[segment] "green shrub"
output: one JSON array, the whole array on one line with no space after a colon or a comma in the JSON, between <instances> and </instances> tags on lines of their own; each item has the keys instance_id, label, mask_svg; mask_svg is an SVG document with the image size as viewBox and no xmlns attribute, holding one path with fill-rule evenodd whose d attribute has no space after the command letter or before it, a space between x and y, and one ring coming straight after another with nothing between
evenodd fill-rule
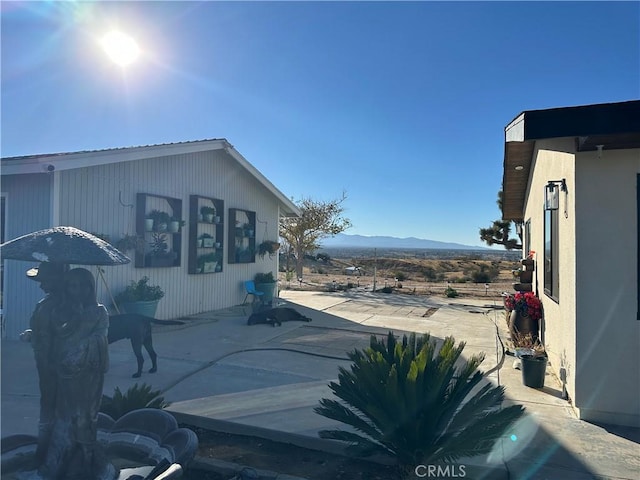
<instances>
[{"instance_id":1,"label":"green shrub","mask_svg":"<svg viewBox=\"0 0 640 480\"><path fill-rule=\"evenodd\" d=\"M455 283L465 283L469 281L469 279L468 277L464 277L456 276L457 277L452 277L450 278L450 282Z\"/></svg>"},{"instance_id":2,"label":"green shrub","mask_svg":"<svg viewBox=\"0 0 640 480\"><path fill-rule=\"evenodd\" d=\"M490 283L492 279L489 273L489 272L480 270L482 271L476 271L471 274L471 278L474 283Z\"/></svg>"},{"instance_id":3,"label":"green shrub","mask_svg":"<svg viewBox=\"0 0 640 480\"><path fill-rule=\"evenodd\" d=\"M103 394L100 411L108 415L115 420L132 411L144 408L150 408L163 409L171 404L164 401L164 397L160 396L161 390L151 391L152 387L144 383L139 387L137 383L123 394L117 386L112 397Z\"/></svg>"},{"instance_id":4,"label":"green shrub","mask_svg":"<svg viewBox=\"0 0 640 480\"><path fill-rule=\"evenodd\" d=\"M325 263L327 263L330 261L330 257L328 254L322 253L318 253L316 256L316 260L321 261Z\"/></svg>"},{"instance_id":5,"label":"green shrub","mask_svg":"<svg viewBox=\"0 0 640 480\"><path fill-rule=\"evenodd\" d=\"M447 337L439 349L429 335L403 337L401 344L390 331L385 342L372 337L368 348L347 354L353 363L349 370L339 366L338 383L332 382L328 386L340 400L322 399L314 411L323 416L346 424L356 429L357 433L341 430L322 430L319 437L350 442L347 451L357 456L368 456L379 453L395 457L401 473L405 474L416 465L454 461L458 458L488 453L507 428L524 413L523 407L516 405L500 409L504 396L504 387L486 383L469 399L470 393L484 378L478 367L484 359L483 355L474 355L464 362L461 356L465 343L456 344L452 337Z\"/></svg>"},{"instance_id":6,"label":"green shrub","mask_svg":"<svg viewBox=\"0 0 640 480\"><path fill-rule=\"evenodd\" d=\"M141 301L151 301L160 300L165 295L160 286L149 286L149 276L145 276L137 282L133 281L121 292L114 297L117 304Z\"/></svg>"},{"instance_id":7,"label":"green shrub","mask_svg":"<svg viewBox=\"0 0 640 480\"><path fill-rule=\"evenodd\" d=\"M378 290L379 292L389 294L393 292L393 288L389 286L386 286Z\"/></svg>"},{"instance_id":8,"label":"green shrub","mask_svg":"<svg viewBox=\"0 0 640 480\"><path fill-rule=\"evenodd\" d=\"M456 290L451 287L447 287L447 288L445 291L445 296L449 297L450 298L454 298L459 296L459 294Z\"/></svg>"},{"instance_id":9,"label":"green shrub","mask_svg":"<svg viewBox=\"0 0 640 480\"><path fill-rule=\"evenodd\" d=\"M407 276L404 272L398 271L400 272L395 272L394 276L396 277L394 278L401 282L407 280Z\"/></svg>"},{"instance_id":10,"label":"green shrub","mask_svg":"<svg viewBox=\"0 0 640 480\"><path fill-rule=\"evenodd\" d=\"M254 278L254 282L257 284L273 283L276 281L272 272L268 272L266 273L257 273Z\"/></svg>"}]
</instances>

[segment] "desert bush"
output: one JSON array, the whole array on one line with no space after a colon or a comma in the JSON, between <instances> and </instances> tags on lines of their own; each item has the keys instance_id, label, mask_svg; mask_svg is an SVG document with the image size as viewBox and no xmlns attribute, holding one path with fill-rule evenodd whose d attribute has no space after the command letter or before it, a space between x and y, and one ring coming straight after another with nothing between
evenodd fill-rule
<instances>
[{"instance_id":1,"label":"desert bush","mask_svg":"<svg viewBox=\"0 0 640 480\"><path fill-rule=\"evenodd\" d=\"M358 433L341 430L324 430L319 432L320 437L348 442L347 451L357 456L381 454L395 458L401 474L406 475L415 465L454 461L461 457L487 454L510 425L524 414L523 406L515 405L500 409L504 396L504 387L486 383L469 399L470 393L484 378L478 368L485 357L481 354L464 361L461 357L465 342L455 345L454 337L447 337L439 349L429 335L403 337L400 343L390 331L385 341L371 337L370 346L362 350L357 349L347 355L353 363L349 370L339 366L338 383L332 382L328 386L340 400L322 399L314 412L354 427Z\"/></svg>"},{"instance_id":2,"label":"desert bush","mask_svg":"<svg viewBox=\"0 0 640 480\"><path fill-rule=\"evenodd\" d=\"M322 253L318 253L316 256L316 260L321 261L325 263L327 263L330 261L330 257L328 254Z\"/></svg>"},{"instance_id":3,"label":"desert bush","mask_svg":"<svg viewBox=\"0 0 640 480\"><path fill-rule=\"evenodd\" d=\"M445 289L445 296L449 297L450 298L454 298L459 296L459 293L454 289L450 287L447 287L446 291Z\"/></svg>"},{"instance_id":4,"label":"desert bush","mask_svg":"<svg viewBox=\"0 0 640 480\"><path fill-rule=\"evenodd\" d=\"M453 283L466 283L470 280L468 277L464 276L462 277L460 276L450 277L449 281Z\"/></svg>"},{"instance_id":5,"label":"desert bush","mask_svg":"<svg viewBox=\"0 0 640 480\"><path fill-rule=\"evenodd\" d=\"M437 282L438 281L442 281L446 278L443 272L437 272L433 267L429 266L427 266L422 270L422 274L427 281Z\"/></svg>"},{"instance_id":6,"label":"desert bush","mask_svg":"<svg viewBox=\"0 0 640 480\"><path fill-rule=\"evenodd\" d=\"M132 411L144 408L152 408L163 409L171 404L164 401L164 397L160 396L161 391L157 390L153 391L151 386L145 383L140 386L136 383L123 394L117 386L112 397L105 395L102 396L100 411L108 415L115 420Z\"/></svg>"},{"instance_id":7,"label":"desert bush","mask_svg":"<svg viewBox=\"0 0 640 480\"><path fill-rule=\"evenodd\" d=\"M394 273L394 278L401 282L407 280L407 276L404 272L400 271Z\"/></svg>"},{"instance_id":8,"label":"desert bush","mask_svg":"<svg viewBox=\"0 0 640 480\"><path fill-rule=\"evenodd\" d=\"M498 267L482 265L479 270L471 271L471 278L473 282L478 283L490 283L498 277L500 272Z\"/></svg>"},{"instance_id":9,"label":"desert bush","mask_svg":"<svg viewBox=\"0 0 640 480\"><path fill-rule=\"evenodd\" d=\"M378 290L378 291L382 293L386 293L389 294L393 292L393 288L389 286L386 286L382 288Z\"/></svg>"}]
</instances>

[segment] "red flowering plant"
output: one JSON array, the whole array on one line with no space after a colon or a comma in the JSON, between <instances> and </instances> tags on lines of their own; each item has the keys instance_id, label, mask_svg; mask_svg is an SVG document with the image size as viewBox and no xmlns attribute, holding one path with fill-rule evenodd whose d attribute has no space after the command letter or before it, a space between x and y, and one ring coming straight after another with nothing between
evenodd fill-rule
<instances>
[{"instance_id":1,"label":"red flowering plant","mask_svg":"<svg viewBox=\"0 0 640 480\"><path fill-rule=\"evenodd\" d=\"M525 316L529 316L531 319L536 320L542 318L542 305L540 299L532 292L517 292L516 294L507 296L504 301L506 309L509 311L515 310Z\"/></svg>"}]
</instances>

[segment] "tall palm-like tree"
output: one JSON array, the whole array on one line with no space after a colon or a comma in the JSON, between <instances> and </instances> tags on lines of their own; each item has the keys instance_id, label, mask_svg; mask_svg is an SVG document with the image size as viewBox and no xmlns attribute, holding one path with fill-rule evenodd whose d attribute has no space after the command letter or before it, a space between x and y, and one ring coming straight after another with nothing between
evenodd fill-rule
<instances>
[{"instance_id":1,"label":"tall palm-like tree","mask_svg":"<svg viewBox=\"0 0 640 480\"><path fill-rule=\"evenodd\" d=\"M515 420L523 415L524 407L517 405L502 408L504 388L488 384L479 386L484 376L477 368L484 359L483 355L475 355L465 362L459 359L465 345L463 341L456 346L454 338L448 336L439 348L429 334L404 336L400 344L390 331L385 342L372 335L369 348L354 351L348 354L353 363L349 370L340 367L338 383L331 382L329 387L340 400L322 399L315 409L316 413L351 426L363 435L343 430L324 430L319 433L321 437L349 442L348 452L360 457L383 453L394 457L402 472L417 465L452 462L459 458L488 453L495 442ZM470 395L477 385L479 390Z\"/></svg>"}]
</instances>

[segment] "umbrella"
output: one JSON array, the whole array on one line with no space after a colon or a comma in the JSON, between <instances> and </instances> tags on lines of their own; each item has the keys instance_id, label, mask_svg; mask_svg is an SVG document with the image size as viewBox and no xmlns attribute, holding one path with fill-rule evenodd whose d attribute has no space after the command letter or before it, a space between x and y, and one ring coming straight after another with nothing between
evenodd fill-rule
<instances>
[{"instance_id":1,"label":"umbrella","mask_svg":"<svg viewBox=\"0 0 640 480\"><path fill-rule=\"evenodd\" d=\"M9 259L44 262L52 262L81 265L110 265L125 264L131 261L128 257L106 242L91 234L73 227L61 226L30 233L4 243L0 247L0 254L3 259Z\"/></svg>"},{"instance_id":2,"label":"umbrella","mask_svg":"<svg viewBox=\"0 0 640 480\"><path fill-rule=\"evenodd\" d=\"M2 259L8 259L82 265L110 265L127 264L131 261L128 257L108 243L91 234L74 227L59 226L30 233L4 243L0 247L0 255ZM98 272L115 306L113 297L100 268L98 268ZM116 304L116 311L120 312Z\"/></svg>"}]
</instances>

